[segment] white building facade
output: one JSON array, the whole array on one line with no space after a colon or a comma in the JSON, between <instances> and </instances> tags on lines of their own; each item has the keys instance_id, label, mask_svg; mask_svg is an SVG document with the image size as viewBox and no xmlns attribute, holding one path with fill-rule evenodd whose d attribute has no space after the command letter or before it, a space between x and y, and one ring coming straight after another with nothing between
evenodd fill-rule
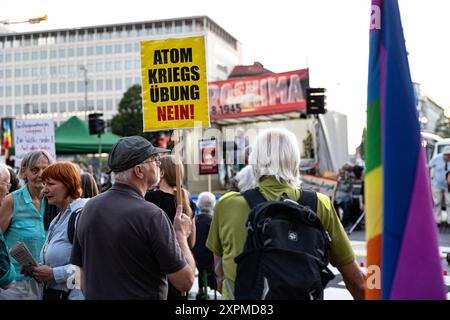
<instances>
[{"instance_id":1,"label":"white building facade","mask_svg":"<svg viewBox=\"0 0 450 320\"><path fill-rule=\"evenodd\" d=\"M207 72L209 81L225 80L235 65L242 64L241 43L207 16L198 16L165 20L138 22L77 28L19 33L0 33L0 117L11 117L19 119L53 119L57 125L75 115L83 119L90 113L97 112L103 113L105 120L109 120L117 113L118 105L125 91L134 84L141 84L140 55L140 40L183 37L202 34L206 35Z\"/></svg>"}]
</instances>

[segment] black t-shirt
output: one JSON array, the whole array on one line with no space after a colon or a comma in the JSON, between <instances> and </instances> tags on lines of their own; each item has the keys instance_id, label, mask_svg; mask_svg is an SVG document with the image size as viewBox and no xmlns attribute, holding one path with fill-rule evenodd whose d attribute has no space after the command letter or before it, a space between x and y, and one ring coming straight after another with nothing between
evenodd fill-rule
<instances>
[{"instance_id":1,"label":"black t-shirt","mask_svg":"<svg viewBox=\"0 0 450 320\"><path fill-rule=\"evenodd\" d=\"M71 263L83 267L85 286L85 299L167 299L167 279L166 275L180 270L187 264L180 248L172 225L162 210L147 201L133 188L124 184L115 183L108 191L89 200L80 215L72 250Z\"/></svg>"},{"instance_id":2,"label":"black t-shirt","mask_svg":"<svg viewBox=\"0 0 450 320\"><path fill-rule=\"evenodd\" d=\"M151 190L146 192L145 199L148 201L156 205L160 208L165 212L172 223L173 223L176 213L176 199L175 195L163 191L159 190ZM183 300L187 299L187 296L182 296L180 291L179 291L169 282L168 296L168 300ZM190 205L194 213L196 207L193 201L190 199Z\"/></svg>"},{"instance_id":3,"label":"black t-shirt","mask_svg":"<svg viewBox=\"0 0 450 320\"><path fill-rule=\"evenodd\" d=\"M176 212L176 199L175 195L158 190L147 191L145 195L146 200L153 203L163 210L168 216L171 222L173 223ZM195 212L196 206L194 202L190 198L190 206L193 212Z\"/></svg>"},{"instance_id":4,"label":"black t-shirt","mask_svg":"<svg viewBox=\"0 0 450 320\"><path fill-rule=\"evenodd\" d=\"M205 246L212 220L212 216L208 214L199 214L196 218L196 242L194 247L192 250L198 269L212 269L214 266L214 260L213 253Z\"/></svg>"}]
</instances>

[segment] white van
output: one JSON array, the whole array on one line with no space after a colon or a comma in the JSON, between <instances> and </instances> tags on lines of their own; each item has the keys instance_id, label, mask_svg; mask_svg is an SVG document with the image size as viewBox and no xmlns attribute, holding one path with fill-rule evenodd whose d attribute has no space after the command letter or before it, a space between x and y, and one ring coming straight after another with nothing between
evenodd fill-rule
<instances>
[{"instance_id":1,"label":"white van","mask_svg":"<svg viewBox=\"0 0 450 320\"><path fill-rule=\"evenodd\" d=\"M425 149L426 157L427 162L429 162L436 153L436 147L441 141L446 140L435 134L430 133L426 132L421 132L421 134L423 138L422 144ZM448 144L450 144L450 139L447 140L449 140ZM442 148L441 151L442 153Z\"/></svg>"},{"instance_id":2,"label":"white van","mask_svg":"<svg viewBox=\"0 0 450 320\"><path fill-rule=\"evenodd\" d=\"M450 146L450 138L446 138L441 140L436 143L434 148L433 157L440 153L442 153L444 149L446 146Z\"/></svg>"}]
</instances>

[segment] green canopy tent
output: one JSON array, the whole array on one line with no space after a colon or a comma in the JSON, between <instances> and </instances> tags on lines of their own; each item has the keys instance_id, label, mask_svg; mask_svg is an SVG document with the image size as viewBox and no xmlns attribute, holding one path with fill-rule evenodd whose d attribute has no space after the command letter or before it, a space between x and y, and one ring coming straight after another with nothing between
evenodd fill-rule
<instances>
[{"instance_id":1,"label":"green canopy tent","mask_svg":"<svg viewBox=\"0 0 450 320\"><path fill-rule=\"evenodd\" d=\"M89 126L87 121L83 121L74 115L55 130L56 150L56 154L76 154L97 153L99 148L99 140L97 135L89 135ZM101 134L101 152L110 152L112 145L120 139L120 136L110 133Z\"/></svg>"}]
</instances>

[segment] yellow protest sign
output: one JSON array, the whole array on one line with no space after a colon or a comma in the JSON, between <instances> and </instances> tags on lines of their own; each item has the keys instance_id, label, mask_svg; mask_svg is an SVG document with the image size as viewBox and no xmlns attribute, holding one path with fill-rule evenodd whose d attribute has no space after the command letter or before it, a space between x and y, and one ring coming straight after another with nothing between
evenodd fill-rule
<instances>
[{"instance_id":1,"label":"yellow protest sign","mask_svg":"<svg viewBox=\"0 0 450 320\"><path fill-rule=\"evenodd\" d=\"M205 46L204 36L141 41L142 90L144 131L152 131L181 128L209 127L209 114L206 69Z\"/></svg>"}]
</instances>

